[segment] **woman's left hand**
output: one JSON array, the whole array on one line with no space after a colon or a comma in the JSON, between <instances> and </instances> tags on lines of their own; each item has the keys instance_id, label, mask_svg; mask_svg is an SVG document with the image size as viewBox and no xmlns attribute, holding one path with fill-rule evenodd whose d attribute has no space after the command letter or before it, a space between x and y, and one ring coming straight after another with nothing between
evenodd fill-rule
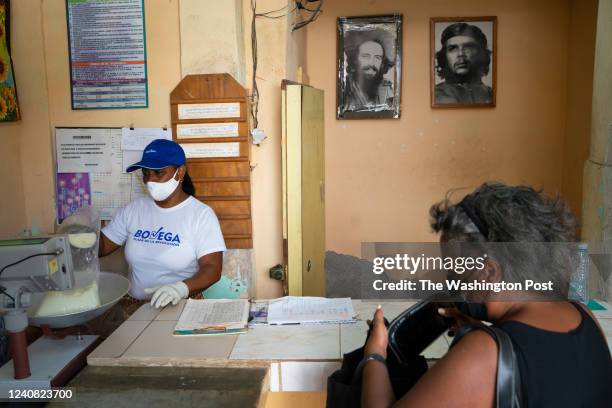
<instances>
[{"instance_id":1,"label":"woman's left hand","mask_svg":"<svg viewBox=\"0 0 612 408\"><path fill-rule=\"evenodd\" d=\"M373 318L371 332L364 349L364 353L366 356L372 354L379 354L386 358L387 356L388 335L388 331L385 325L382 307L379 304Z\"/></svg>"},{"instance_id":2,"label":"woman's left hand","mask_svg":"<svg viewBox=\"0 0 612 408\"><path fill-rule=\"evenodd\" d=\"M164 285L152 288L147 288L143 291L148 294L153 294L150 303L151 307L156 308L162 308L169 304L176 305L180 300L188 297L189 293L189 288L183 281L175 282L177 283Z\"/></svg>"}]
</instances>

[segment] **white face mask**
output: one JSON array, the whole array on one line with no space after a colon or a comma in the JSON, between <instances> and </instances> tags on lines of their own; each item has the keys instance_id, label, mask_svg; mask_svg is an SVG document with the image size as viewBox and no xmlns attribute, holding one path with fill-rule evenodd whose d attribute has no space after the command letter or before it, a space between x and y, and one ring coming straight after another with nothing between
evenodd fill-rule
<instances>
[{"instance_id":1,"label":"white face mask","mask_svg":"<svg viewBox=\"0 0 612 408\"><path fill-rule=\"evenodd\" d=\"M178 171L178 167L172 178L165 182L154 182L150 181L146 183L147 188L150 195L156 201L163 201L169 197L176 189L179 185L179 181L175 179L175 177Z\"/></svg>"}]
</instances>

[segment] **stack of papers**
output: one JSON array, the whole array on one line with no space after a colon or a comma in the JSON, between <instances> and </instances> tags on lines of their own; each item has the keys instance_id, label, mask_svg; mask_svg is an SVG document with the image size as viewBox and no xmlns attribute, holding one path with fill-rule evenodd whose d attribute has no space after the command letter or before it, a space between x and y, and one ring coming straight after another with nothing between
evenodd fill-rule
<instances>
[{"instance_id":1,"label":"stack of papers","mask_svg":"<svg viewBox=\"0 0 612 408\"><path fill-rule=\"evenodd\" d=\"M353 323L356 321L352 303L350 298L342 298L300 297L288 296L279 299L270 301L268 307L268 324L274 325L293 324L343 323Z\"/></svg>"},{"instance_id":2,"label":"stack of papers","mask_svg":"<svg viewBox=\"0 0 612 408\"><path fill-rule=\"evenodd\" d=\"M247 323L249 315L249 302L245 299L188 299L176 325L173 334L178 336L193 335L220 334L232 334L243 333L247 331Z\"/></svg>"}]
</instances>

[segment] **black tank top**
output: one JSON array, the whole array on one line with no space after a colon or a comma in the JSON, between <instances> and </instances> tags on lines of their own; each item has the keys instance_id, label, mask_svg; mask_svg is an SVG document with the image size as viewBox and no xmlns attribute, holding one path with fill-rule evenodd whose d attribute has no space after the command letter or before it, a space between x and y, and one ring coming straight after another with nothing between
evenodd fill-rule
<instances>
[{"instance_id":1,"label":"black tank top","mask_svg":"<svg viewBox=\"0 0 612 408\"><path fill-rule=\"evenodd\" d=\"M582 316L582 320L578 327L566 333L553 332L541 329L516 321L508 321L495 325L508 333L512 340L516 351L522 384L524 403L525 407L584 407L595 408L612 406L612 364L611 355L605 339L590 315L579 306L574 304Z\"/></svg>"}]
</instances>

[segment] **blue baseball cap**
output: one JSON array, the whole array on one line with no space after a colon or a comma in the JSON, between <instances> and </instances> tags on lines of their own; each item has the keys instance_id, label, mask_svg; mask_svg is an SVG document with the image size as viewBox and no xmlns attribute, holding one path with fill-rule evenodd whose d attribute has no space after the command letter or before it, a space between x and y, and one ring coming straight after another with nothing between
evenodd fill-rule
<instances>
[{"instance_id":1,"label":"blue baseball cap","mask_svg":"<svg viewBox=\"0 0 612 408\"><path fill-rule=\"evenodd\" d=\"M184 151L178 143L164 139L156 139L146 146L143 152L141 161L135 163L127 168L128 173L141 168L152 169L161 169L170 166L180 166L186 164L186 159Z\"/></svg>"}]
</instances>

